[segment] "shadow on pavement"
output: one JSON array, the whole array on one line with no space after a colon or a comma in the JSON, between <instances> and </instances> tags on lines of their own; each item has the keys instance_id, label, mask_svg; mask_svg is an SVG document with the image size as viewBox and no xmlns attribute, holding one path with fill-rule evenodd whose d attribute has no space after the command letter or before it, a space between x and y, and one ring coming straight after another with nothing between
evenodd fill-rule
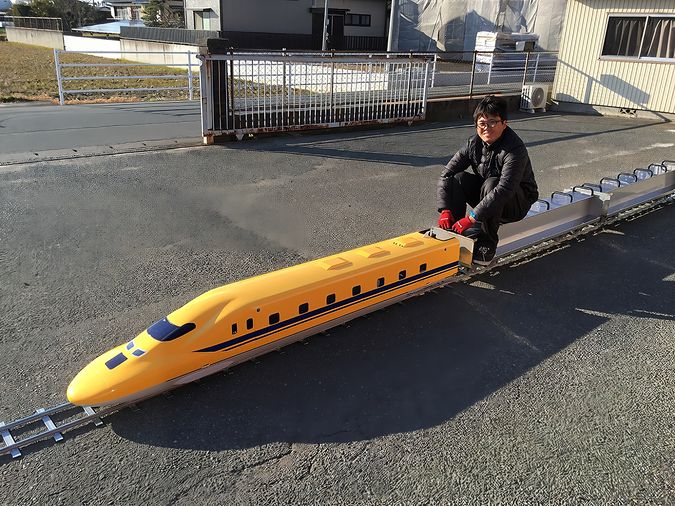
<instances>
[{"instance_id":1,"label":"shadow on pavement","mask_svg":"<svg viewBox=\"0 0 675 506\"><path fill-rule=\"evenodd\" d=\"M398 125L396 129L376 129L364 132L328 132L324 131L295 134L262 138L257 138L253 141L231 142L226 144L228 149L256 152L273 152L354 161L379 162L420 168L435 165L445 165L456 151L475 132L470 122L456 122L451 124L425 123L406 128ZM641 129L663 124L663 121L626 121L626 126L611 128L603 128L603 123L568 126L574 130L553 130L547 122L548 119L562 117L558 114L550 113L534 116L517 113L510 116L510 124L524 140L528 148L591 137ZM419 134L437 134L438 138L437 144L439 156L414 154L406 151L415 151L412 143L419 142ZM382 151L367 151L358 143L361 138L379 138ZM537 140L526 140L533 134L541 138ZM451 131L464 128L464 134ZM564 116L574 119L575 115ZM584 120L585 116L579 116L580 120ZM360 147L354 150L354 144ZM587 127L590 131L582 131Z\"/></svg>"},{"instance_id":2,"label":"shadow on pavement","mask_svg":"<svg viewBox=\"0 0 675 506\"><path fill-rule=\"evenodd\" d=\"M542 257L475 278L470 284L457 284L352 322L350 326L308 339L307 345L297 344L231 371L176 390L170 398L161 397L142 402L140 411L126 410L108 418L118 436L154 446L206 450L242 449L274 442L315 443L359 441L441 425L611 319L644 317L674 320L675 240L671 225L675 215L674 205L622 224Z\"/></svg>"}]
</instances>

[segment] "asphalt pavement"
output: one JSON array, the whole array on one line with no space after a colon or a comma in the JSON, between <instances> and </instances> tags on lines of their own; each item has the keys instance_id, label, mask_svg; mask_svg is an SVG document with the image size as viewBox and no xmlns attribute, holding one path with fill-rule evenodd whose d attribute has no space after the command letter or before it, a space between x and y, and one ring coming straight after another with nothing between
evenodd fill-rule
<instances>
[{"instance_id":1,"label":"asphalt pavement","mask_svg":"<svg viewBox=\"0 0 675 506\"><path fill-rule=\"evenodd\" d=\"M22 103L0 105L0 165L7 162L31 161L85 154L112 154L124 151L145 149L149 143L151 147L171 141L179 141L180 145L199 145L201 138L200 101L183 101L179 102L157 102L75 105L57 106L45 103L41 104Z\"/></svg>"},{"instance_id":2,"label":"asphalt pavement","mask_svg":"<svg viewBox=\"0 0 675 506\"><path fill-rule=\"evenodd\" d=\"M27 450L21 460L1 459L2 504L347 504L351 505L470 504L675 504L675 311L675 206L618 224L552 252L397 305L269 355L110 416L103 427L77 429L58 444L47 442ZM427 227L435 221L434 187L442 166L473 130L467 123L433 123L372 130L261 138L215 146L171 147L155 150L0 165L0 368L4 379L0 395L0 420L8 421L63 401L68 382L91 358L131 337L195 296L221 284ZM671 124L630 119L544 114L514 116L510 124L528 145L542 194L675 157L675 128Z\"/></svg>"}]
</instances>

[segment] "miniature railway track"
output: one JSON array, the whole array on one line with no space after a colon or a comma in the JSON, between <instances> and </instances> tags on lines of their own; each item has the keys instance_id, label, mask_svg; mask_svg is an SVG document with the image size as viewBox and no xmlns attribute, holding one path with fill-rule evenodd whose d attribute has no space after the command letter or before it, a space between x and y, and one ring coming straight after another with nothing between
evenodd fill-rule
<instances>
[{"instance_id":1,"label":"miniature railway track","mask_svg":"<svg viewBox=\"0 0 675 506\"><path fill-rule=\"evenodd\" d=\"M0 448L0 456L10 454L13 459L21 457L21 448L52 438L56 442L63 441L63 432L92 423L97 427L103 425L102 417L132 406L146 399L138 399L130 402L95 408L88 406L83 407L67 402L48 409L39 408L32 414L9 423L0 422L0 434L3 440L4 446ZM465 282L471 278L511 264L516 265L522 261L527 261L549 253L569 242L589 234L596 233L609 226L619 222L632 220L659 209L675 203L675 193L671 193L653 200L636 205L617 214L594 223L585 225L554 238L548 239L513 252L487 267L466 269L464 272L415 292L411 296L421 295L458 282ZM24 433L31 430L25 437L15 437L11 432Z\"/></svg>"},{"instance_id":2,"label":"miniature railway track","mask_svg":"<svg viewBox=\"0 0 675 506\"><path fill-rule=\"evenodd\" d=\"M4 447L0 448L0 455L10 454L13 459L21 456L20 449L27 446L52 437L55 442L63 441L63 432L93 422L95 426L101 426L103 422L101 417L124 408L127 405L121 404L104 407L97 411L90 406L83 407L68 403L64 403L57 406L46 409L41 408L36 410L35 413L9 423L0 422L0 433L3 439ZM26 436L16 440L11 431L22 432L41 424L43 426L41 431ZM54 418L66 416L70 414L65 420L55 422Z\"/></svg>"}]
</instances>

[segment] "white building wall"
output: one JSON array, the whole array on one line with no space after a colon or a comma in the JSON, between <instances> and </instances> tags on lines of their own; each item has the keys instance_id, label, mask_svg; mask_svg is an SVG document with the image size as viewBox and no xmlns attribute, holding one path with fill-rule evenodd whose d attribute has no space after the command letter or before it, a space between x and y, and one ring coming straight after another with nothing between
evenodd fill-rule
<instances>
[{"instance_id":1,"label":"white building wall","mask_svg":"<svg viewBox=\"0 0 675 506\"><path fill-rule=\"evenodd\" d=\"M310 10L312 6L312 0L252 0L247 1L237 0L221 0L221 18L223 31L236 31L299 34L312 34L312 22Z\"/></svg>"},{"instance_id":2,"label":"white building wall","mask_svg":"<svg viewBox=\"0 0 675 506\"><path fill-rule=\"evenodd\" d=\"M88 51L84 54L92 54L95 56L117 59L122 58L120 52L121 48L121 44L119 40L100 39L92 37L83 37L64 35L64 41L65 49L68 51ZM97 51L104 51L104 54L96 54Z\"/></svg>"},{"instance_id":3,"label":"white building wall","mask_svg":"<svg viewBox=\"0 0 675 506\"><path fill-rule=\"evenodd\" d=\"M587 104L595 106L636 109L670 113L675 113L675 62L655 62L608 59L601 57L607 23L608 14L675 14L675 0L568 0L558 64L552 98L564 104Z\"/></svg>"},{"instance_id":4,"label":"white building wall","mask_svg":"<svg viewBox=\"0 0 675 506\"><path fill-rule=\"evenodd\" d=\"M386 36L385 30L387 25L387 18L386 3L382 0L329 0L329 9L349 9L349 13L371 15L371 27L351 26L344 26L344 35L349 36L360 36L381 37ZM323 2L320 0L314 5L323 7Z\"/></svg>"},{"instance_id":5,"label":"white building wall","mask_svg":"<svg viewBox=\"0 0 675 506\"><path fill-rule=\"evenodd\" d=\"M184 7L185 5L185 16L186 28L191 29L195 29L194 22L194 11L212 10L212 16L210 19L211 26L209 30L220 31L220 2L217 0L185 0Z\"/></svg>"}]
</instances>

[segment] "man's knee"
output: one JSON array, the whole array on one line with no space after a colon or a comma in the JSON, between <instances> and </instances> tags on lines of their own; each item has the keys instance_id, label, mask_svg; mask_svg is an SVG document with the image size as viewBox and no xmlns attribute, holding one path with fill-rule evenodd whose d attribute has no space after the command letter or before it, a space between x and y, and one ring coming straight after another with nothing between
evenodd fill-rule
<instances>
[{"instance_id":1,"label":"man's knee","mask_svg":"<svg viewBox=\"0 0 675 506\"><path fill-rule=\"evenodd\" d=\"M498 185L499 181L499 177L488 177L483 183L481 187L481 199L490 192Z\"/></svg>"}]
</instances>

